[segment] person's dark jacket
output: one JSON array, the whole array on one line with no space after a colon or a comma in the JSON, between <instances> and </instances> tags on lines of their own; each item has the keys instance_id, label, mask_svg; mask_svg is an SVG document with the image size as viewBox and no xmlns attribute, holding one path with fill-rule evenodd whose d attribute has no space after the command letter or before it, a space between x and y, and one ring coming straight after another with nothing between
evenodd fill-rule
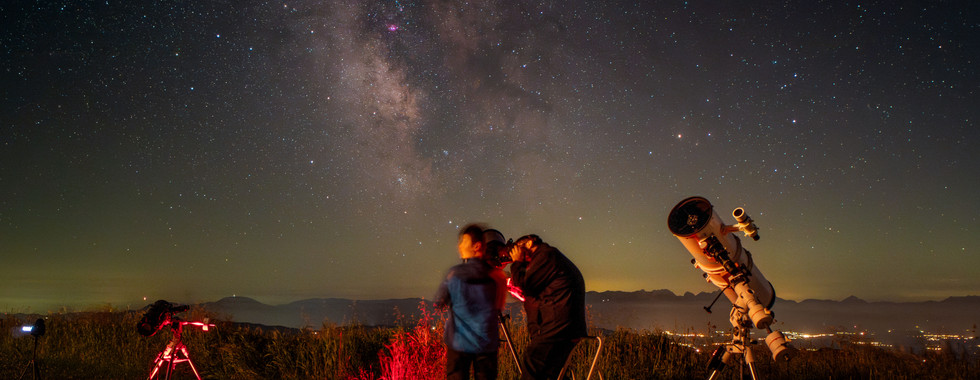
<instances>
[{"instance_id":1,"label":"person's dark jacket","mask_svg":"<svg viewBox=\"0 0 980 380\"><path fill-rule=\"evenodd\" d=\"M445 326L445 342L449 348L459 352L472 353L488 353L497 351L500 343L498 326L500 310L497 306L498 289L506 285L496 281L491 275L492 267L483 260L471 259L451 268L435 296L435 306L439 308L449 306L450 314Z\"/></svg>"},{"instance_id":2,"label":"person's dark jacket","mask_svg":"<svg viewBox=\"0 0 980 380\"><path fill-rule=\"evenodd\" d=\"M514 262L511 267L513 281L516 286L522 289L525 297L524 307L527 315L529 333L532 339L546 342L578 339L587 335L587 328L585 312L585 283L582 275L576 266L556 248L542 243L529 261Z\"/></svg>"}]
</instances>

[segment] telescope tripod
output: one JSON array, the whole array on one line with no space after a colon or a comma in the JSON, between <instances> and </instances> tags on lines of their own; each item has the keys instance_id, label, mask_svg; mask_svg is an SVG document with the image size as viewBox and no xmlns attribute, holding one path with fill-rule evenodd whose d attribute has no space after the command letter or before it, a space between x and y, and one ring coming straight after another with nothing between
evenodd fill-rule
<instances>
[{"instance_id":1,"label":"telescope tripod","mask_svg":"<svg viewBox=\"0 0 980 380\"><path fill-rule=\"evenodd\" d=\"M166 366L164 379L169 380L175 369L178 363L186 362L197 379L202 380L189 355L187 348L182 341L182 330L184 325L189 324L199 325L195 322L185 322L175 317L172 322L171 328L173 336L171 340L162 352L158 354L155 360L155 364L147 379L150 380L158 376L162 367Z\"/></svg>"},{"instance_id":2,"label":"telescope tripod","mask_svg":"<svg viewBox=\"0 0 980 380\"><path fill-rule=\"evenodd\" d=\"M771 320L767 321L764 319L761 325L753 322L751 318L744 313L744 309L734 306L729 320L733 326L733 337L732 342L717 349L709 362L708 369L712 371L709 380L713 379L722 369L727 364L731 364L733 355L742 355L743 362L739 363L747 366L753 380L758 380L759 376L755 370L755 359L750 346L751 342L750 337L751 329L754 327L767 330L768 334L764 340L772 355L773 362L785 362L796 356L797 350L789 344L789 341L781 331L770 329ZM740 379L743 375L741 371L744 367L740 366Z\"/></svg>"},{"instance_id":3,"label":"telescope tripod","mask_svg":"<svg viewBox=\"0 0 980 380\"><path fill-rule=\"evenodd\" d=\"M20 376L17 380L23 379L26 374L27 374L28 370L32 370L33 379L37 380L41 380L39 369L37 363L37 358L38 338L39 338L36 334L34 337L34 345L32 358L29 362L25 367Z\"/></svg>"},{"instance_id":4,"label":"telescope tripod","mask_svg":"<svg viewBox=\"0 0 980 380\"><path fill-rule=\"evenodd\" d=\"M754 365L755 361L751 348L748 346L749 342L750 329L743 326L735 326L734 336L730 343L715 350L708 365L708 369L712 371L708 379L713 380L726 365L731 363L733 355L741 355L744 363L748 368L752 379L758 380ZM741 364L739 368L740 374L740 379L742 376L742 368Z\"/></svg>"}]
</instances>

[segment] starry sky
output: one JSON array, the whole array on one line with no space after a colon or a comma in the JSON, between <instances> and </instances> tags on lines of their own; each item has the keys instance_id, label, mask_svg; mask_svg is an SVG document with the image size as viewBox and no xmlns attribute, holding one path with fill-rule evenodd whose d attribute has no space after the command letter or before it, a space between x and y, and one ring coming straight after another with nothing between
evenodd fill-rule
<instances>
[{"instance_id":1,"label":"starry sky","mask_svg":"<svg viewBox=\"0 0 980 380\"><path fill-rule=\"evenodd\" d=\"M255 1L13 1L0 4L0 310L7 312L99 307L139 308L154 301L203 302L237 294L275 305L310 298L431 298L448 267L458 262L455 244L459 227L481 221L514 238L533 232L563 251L583 271L589 291L669 289L675 293L713 291L665 223L670 209L687 196L706 196L727 223L735 207L743 207L760 228L761 239L744 243L780 298L791 300L861 298L873 301L912 301L980 294L978 77L980 10L976 1L766 1L762 2L573 0L560 2L403 0Z\"/></svg>"}]
</instances>

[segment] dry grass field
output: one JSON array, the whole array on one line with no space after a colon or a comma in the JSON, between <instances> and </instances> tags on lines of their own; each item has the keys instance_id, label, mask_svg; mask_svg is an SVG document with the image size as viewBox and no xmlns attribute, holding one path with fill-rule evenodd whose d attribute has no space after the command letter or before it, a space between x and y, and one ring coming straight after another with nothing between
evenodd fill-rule
<instances>
[{"instance_id":1,"label":"dry grass field","mask_svg":"<svg viewBox=\"0 0 980 380\"><path fill-rule=\"evenodd\" d=\"M423 379L440 378L443 370L442 316L424 314L421 319L390 327L345 326L325 325L315 330L280 329L229 322L200 310L192 309L178 316L189 321L208 319L217 326L207 332L193 326L184 327L183 340L198 371L205 379ZM149 338L137 333L136 325L142 315L139 311L110 311L55 314L46 316L47 333L38 338L37 361L43 379L146 379L157 355L172 338L171 328L165 327ZM760 377L769 379L980 379L980 359L974 356L931 352L919 355L872 347L843 344L841 349L804 350L789 363L774 363L763 345L756 345L756 369ZM680 379L707 378L710 350L697 350L660 332L641 332L625 330L592 332L604 336L604 346L595 378L612 379ZM17 379L33 357L35 337L16 332L20 326L33 323L34 319L5 315L1 321L4 333L0 339L0 379ZM596 344L582 343L573 355L570 366L579 380L586 377ZM517 379L517 369L506 346L502 344L500 354L500 379ZM528 339L517 315L510 331L519 351ZM725 369L719 378L734 379L740 378L740 368L736 365ZM193 378L186 363L178 365L175 378Z\"/></svg>"}]
</instances>

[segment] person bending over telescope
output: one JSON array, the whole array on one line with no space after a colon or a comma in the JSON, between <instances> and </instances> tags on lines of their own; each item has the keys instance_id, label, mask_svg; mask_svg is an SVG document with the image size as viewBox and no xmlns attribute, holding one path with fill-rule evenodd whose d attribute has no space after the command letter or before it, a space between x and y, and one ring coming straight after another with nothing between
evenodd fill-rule
<instances>
[{"instance_id":1,"label":"person bending over telescope","mask_svg":"<svg viewBox=\"0 0 980 380\"><path fill-rule=\"evenodd\" d=\"M515 286L521 289L525 298L524 304L530 341L525 349L522 365L523 369L522 379L556 379L578 341L588 335L585 313L585 283L582 275L576 266L560 251L544 242L537 235L527 235L518 239L510 249L512 279Z\"/></svg>"},{"instance_id":2,"label":"person bending over telescope","mask_svg":"<svg viewBox=\"0 0 980 380\"><path fill-rule=\"evenodd\" d=\"M505 276L502 270L491 265L485 259L484 228L476 224L471 224L464 227L458 235L458 253L463 262L450 268L435 297L435 306L442 309L449 308L449 317L445 325L445 334L444 338L447 349L446 379L469 379L470 370L472 366L476 379L497 379L497 355L500 342L498 325L500 313L505 303Z\"/></svg>"}]
</instances>

